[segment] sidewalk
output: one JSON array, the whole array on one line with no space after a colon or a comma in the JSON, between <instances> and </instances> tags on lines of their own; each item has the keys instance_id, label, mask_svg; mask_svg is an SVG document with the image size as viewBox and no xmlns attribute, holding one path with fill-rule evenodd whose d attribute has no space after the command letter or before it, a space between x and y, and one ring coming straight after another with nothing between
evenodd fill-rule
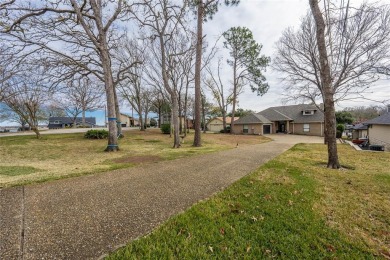
<instances>
[{"instance_id":1,"label":"sidewalk","mask_svg":"<svg viewBox=\"0 0 390 260\"><path fill-rule=\"evenodd\" d=\"M264 163L285 151L298 141L283 141L283 137L279 140L257 145L239 147L232 150L175 160L142 165L138 167L114 171L103 174L92 175L0 190L0 259L95 259L140 236L147 234L171 216L184 210L200 200L207 198L254 170Z\"/></svg>"}]
</instances>

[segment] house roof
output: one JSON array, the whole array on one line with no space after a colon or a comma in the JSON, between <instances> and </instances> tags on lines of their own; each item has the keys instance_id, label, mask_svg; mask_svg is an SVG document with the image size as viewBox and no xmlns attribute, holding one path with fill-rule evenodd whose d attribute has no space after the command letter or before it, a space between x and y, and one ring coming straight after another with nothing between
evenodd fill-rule
<instances>
[{"instance_id":1,"label":"house roof","mask_svg":"<svg viewBox=\"0 0 390 260\"><path fill-rule=\"evenodd\" d=\"M292 121L295 123L324 122L324 115L315 105L299 104L301 105L281 106L275 107L271 107L260 112L255 114L251 114L247 116L241 118L235 121L236 124L264 123L269 123L277 121ZM303 115L303 111L308 111L314 111L314 114L310 115Z\"/></svg>"},{"instance_id":2,"label":"house roof","mask_svg":"<svg viewBox=\"0 0 390 260\"><path fill-rule=\"evenodd\" d=\"M353 128L355 130L367 130L368 128L368 126L361 123L354 125Z\"/></svg>"},{"instance_id":3,"label":"house roof","mask_svg":"<svg viewBox=\"0 0 390 260\"><path fill-rule=\"evenodd\" d=\"M209 123L210 122L214 119L216 119L222 122L223 122L223 117L215 117L211 119L210 119ZM227 124L231 124L232 117L226 117L226 122ZM234 121L239 119L239 117L234 117Z\"/></svg>"},{"instance_id":4,"label":"house roof","mask_svg":"<svg viewBox=\"0 0 390 260\"><path fill-rule=\"evenodd\" d=\"M324 116L323 112L318 109L315 105L303 104L297 105L283 106L273 107L269 108L258 113L258 114L262 115L271 121L293 121L296 123L319 122L324 122ZM314 111L314 115L303 115L303 111L307 111L308 110Z\"/></svg>"},{"instance_id":5,"label":"house roof","mask_svg":"<svg viewBox=\"0 0 390 260\"><path fill-rule=\"evenodd\" d=\"M388 112L380 116L370 120L363 122L364 125L373 125L377 124L382 125L390 125L390 112Z\"/></svg>"},{"instance_id":6,"label":"house roof","mask_svg":"<svg viewBox=\"0 0 390 260\"><path fill-rule=\"evenodd\" d=\"M245 124L262 123L270 123L272 122L263 116L263 115L252 113L248 115L240 118L239 119L234 121L235 124Z\"/></svg>"},{"instance_id":7,"label":"house roof","mask_svg":"<svg viewBox=\"0 0 390 260\"><path fill-rule=\"evenodd\" d=\"M54 121L59 121L61 125L62 124L69 124L73 123L73 118L69 117L49 117L49 124ZM96 125L96 118L94 117L86 117L85 120L87 124ZM76 120L76 124L78 124L82 123L82 117L77 117Z\"/></svg>"}]
</instances>

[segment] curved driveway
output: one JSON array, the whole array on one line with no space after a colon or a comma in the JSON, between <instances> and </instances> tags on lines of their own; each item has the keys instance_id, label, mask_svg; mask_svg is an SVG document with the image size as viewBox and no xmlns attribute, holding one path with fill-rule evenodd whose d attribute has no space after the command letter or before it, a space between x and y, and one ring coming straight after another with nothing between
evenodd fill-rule
<instances>
[{"instance_id":1,"label":"curved driveway","mask_svg":"<svg viewBox=\"0 0 390 260\"><path fill-rule=\"evenodd\" d=\"M0 259L95 259L140 236L145 235L171 216L184 210L200 200L207 198L251 172L269 160L285 151L297 143L323 143L323 138L288 135L271 135L274 141L262 144L239 147L231 150L169 161L141 165L137 167L98 174L0 190Z\"/></svg>"}]
</instances>

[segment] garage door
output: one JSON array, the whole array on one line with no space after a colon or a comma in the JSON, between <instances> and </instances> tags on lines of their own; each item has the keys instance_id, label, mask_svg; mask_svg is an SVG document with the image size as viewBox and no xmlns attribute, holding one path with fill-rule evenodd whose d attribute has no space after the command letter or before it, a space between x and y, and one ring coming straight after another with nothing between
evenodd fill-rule
<instances>
[{"instance_id":1,"label":"garage door","mask_svg":"<svg viewBox=\"0 0 390 260\"><path fill-rule=\"evenodd\" d=\"M270 134L271 132L271 125L263 125L263 134Z\"/></svg>"}]
</instances>

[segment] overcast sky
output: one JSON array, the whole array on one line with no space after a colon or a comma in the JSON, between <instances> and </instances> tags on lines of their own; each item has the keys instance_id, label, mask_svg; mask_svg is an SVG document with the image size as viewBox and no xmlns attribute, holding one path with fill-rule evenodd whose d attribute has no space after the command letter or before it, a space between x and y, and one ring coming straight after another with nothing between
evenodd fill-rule
<instances>
[{"instance_id":1,"label":"overcast sky","mask_svg":"<svg viewBox=\"0 0 390 260\"><path fill-rule=\"evenodd\" d=\"M301 18L305 15L309 8L308 0L241 0L240 4L236 7L221 7L219 11L212 20L205 23L204 28L206 39L210 42L225 31L234 26L244 26L250 29L253 33L255 40L263 45L262 54L272 58L275 52L275 45L284 30L288 27L299 27ZM260 111L271 106L283 105L281 98L283 91L282 83L277 78L278 73L269 68L265 74L270 87L269 91L263 97L258 97L247 88L245 92L239 97L239 106L242 108ZM365 97L372 100L390 100L390 80L385 80L378 83L371 88L372 94L366 95ZM345 101L338 105L338 109L354 106L383 105L375 101L365 100L359 100L357 101ZM350 0L354 4L358 4L361 0ZM232 77L230 74L226 74L227 77Z\"/></svg>"}]
</instances>

